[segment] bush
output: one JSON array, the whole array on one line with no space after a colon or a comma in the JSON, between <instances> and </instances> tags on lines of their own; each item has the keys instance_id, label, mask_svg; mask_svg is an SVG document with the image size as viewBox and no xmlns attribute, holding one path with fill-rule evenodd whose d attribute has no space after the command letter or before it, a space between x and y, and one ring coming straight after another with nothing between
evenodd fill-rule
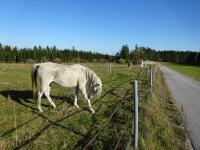
<instances>
[{"instance_id":1,"label":"bush","mask_svg":"<svg viewBox=\"0 0 200 150\"><path fill-rule=\"evenodd\" d=\"M126 62L126 60L122 58L121 58L117 60L117 63L121 64L125 64Z\"/></svg>"},{"instance_id":2,"label":"bush","mask_svg":"<svg viewBox=\"0 0 200 150\"><path fill-rule=\"evenodd\" d=\"M97 62L97 59L92 59L91 62Z\"/></svg>"},{"instance_id":3,"label":"bush","mask_svg":"<svg viewBox=\"0 0 200 150\"><path fill-rule=\"evenodd\" d=\"M36 61L32 59L30 59L30 58L26 60L26 63L30 63L31 64L36 63Z\"/></svg>"},{"instance_id":4,"label":"bush","mask_svg":"<svg viewBox=\"0 0 200 150\"><path fill-rule=\"evenodd\" d=\"M87 63L87 60L85 59L81 59L81 63Z\"/></svg>"},{"instance_id":5,"label":"bush","mask_svg":"<svg viewBox=\"0 0 200 150\"><path fill-rule=\"evenodd\" d=\"M43 61L41 62L48 62L49 61L44 55L41 60Z\"/></svg>"},{"instance_id":6,"label":"bush","mask_svg":"<svg viewBox=\"0 0 200 150\"><path fill-rule=\"evenodd\" d=\"M56 63L61 63L63 61L59 58L54 58L52 61Z\"/></svg>"},{"instance_id":7,"label":"bush","mask_svg":"<svg viewBox=\"0 0 200 150\"><path fill-rule=\"evenodd\" d=\"M104 59L104 62L109 62L109 60L108 59Z\"/></svg>"},{"instance_id":8,"label":"bush","mask_svg":"<svg viewBox=\"0 0 200 150\"><path fill-rule=\"evenodd\" d=\"M74 62L79 63L81 62L81 58L76 58L75 57Z\"/></svg>"},{"instance_id":9,"label":"bush","mask_svg":"<svg viewBox=\"0 0 200 150\"><path fill-rule=\"evenodd\" d=\"M98 61L102 62L105 62L105 59L102 58Z\"/></svg>"}]
</instances>

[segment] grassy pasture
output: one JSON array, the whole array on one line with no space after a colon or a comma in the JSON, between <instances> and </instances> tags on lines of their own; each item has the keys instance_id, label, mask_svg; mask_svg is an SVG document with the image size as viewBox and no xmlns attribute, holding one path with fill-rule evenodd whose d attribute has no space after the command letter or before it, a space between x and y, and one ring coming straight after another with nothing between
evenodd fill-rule
<instances>
[{"instance_id":1,"label":"grassy pasture","mask_svg":"<svg viewBox=\"0 0 200 150\"><path fill-rule=\"evenodd\" d=\"M133 88L131 83L134 79L138 79L140 100L139 105L139 149L181 149L182 140L180 138L183 131L175 132L178 128L174 127L181 125L175 105L171 101L166 90L160 74L158 79L155 83L154 91L152 96L148 95L147 86L146 70L143 70L137 66L128 69L126 65L112 65L112 74L108 73L108 64L93 64L83 64L95 71L102 80L103 84L103 91L101 96L96 98L92 101L96 114L90 113L86 102L81 94L78 100L79 110L73 106L73 97L74 89L68 88L61 88L55 85L52 87L51 96L57 105L57 109L53 110L44 96L42 100L42 106L44 113L39 113L37 109L37 102L32 100L31 81L31 64L0 64L0 126L0 149L83 149L96 134L97 137L92 144L88 146L88 149L114 149L117 144L118 149L125 149L128 142L131 136L131 131L133 116L132 117L133 109ZM117 112L112 116L113 111ZM113 117L109 119L110 115Z\"/></svg>"},{"instance_id":2,"label":"grassy pasture","mask_svg":"<svg viewBox=\"0 0 200 150\"><path fill-rule=\"evenodd\" d=\"M162 62L161 64L168 67L173 69L176 70L176 71L191 77L197 80L200 80L200 66L195 66L183 64L172 63L166 62Z\"/></svg>"}]
</instances>

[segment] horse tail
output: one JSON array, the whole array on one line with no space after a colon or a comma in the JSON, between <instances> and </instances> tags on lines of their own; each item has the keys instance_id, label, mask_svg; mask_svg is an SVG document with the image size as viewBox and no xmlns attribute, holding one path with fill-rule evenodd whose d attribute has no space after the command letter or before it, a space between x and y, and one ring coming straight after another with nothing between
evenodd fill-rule
<instances>
[{"instance_id":1,"label":"horse tail","mask_svg":"<svg viewBox=\"0 0 200 150\"><path fill-rule=\"evenodd\" d=\"M33 95L33 99L36 99L37 85L37 81L38 71L39 65L34 65L32 69L32 87Z\"/></svg>"}]
</instances>

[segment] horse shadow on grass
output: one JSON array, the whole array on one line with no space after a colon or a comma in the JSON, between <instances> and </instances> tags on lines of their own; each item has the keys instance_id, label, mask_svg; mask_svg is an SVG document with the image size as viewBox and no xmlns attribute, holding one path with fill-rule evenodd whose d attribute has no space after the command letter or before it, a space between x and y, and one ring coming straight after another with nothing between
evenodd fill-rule
<instances>
[{"instance_id":1,"label":"horse shadow on grass","mask_svg":"<svg viewBox=\"0 0 200 150\"><path fill-rule=\"evenodd\" d=\"M82 136L82 138L74 147L75 149L81 147L82 147L88 142L88 138L91 137L91 131L89 131L85 134L82 133L71 127L64 125L61 124L62 121L74 116L86 110L89 111L87 108L82 108L77 111L70 113L70 112L64 116L59 118L56 120L52 120L44 114L39 113L37 109L29 105L33 104L37 104L36 103L32 98L32 91L30 90L26 90L22 91L18 90L9 90L5 91L0 91L0 95L1 95L8 99L8 100L12 100L20 104L33 110L32 112L36 114L36 116L26 122L23 123L17 126L17 128L18 129L31 122L35 120L39 117L49 122L50 123L44 126L32 136L29 138L25 140L20 143L18 143L14 149L20 149L28 145L34 141L39 137L48 129L52 126L56 126L61 128L67 131L74 133L74 134ZM51 95L52 98L57 100L64 101L73 105L73 100L71 97L61 96L55 96ZM93 103L97 103L98 102L111 92L111 91L115 89L116 88L114 88L105 92L105 94L98 99ZM14 132L16 129L16 128L14 128L7 131L0 135L0 137L4 137L10 133ZM45 105L43 104L44 107L50 107L50 105ZM100 108L98 108L96 112L98 112ZM96 115L94 115L94 118L96 118ZM99 139L102 140L104 139Z\"/></svg>"},{"instance_id":2,"label":"horse shadow on grass","mask_svg":"<svg viewBox=\"0 0 200 150\"><path fill-rule=\"evenodd\" d=\"M75 133L76 134L82 134L73 129L59 124L58 122L62 122L61 121L70 117L86 109L82 109L72 114L68 114L65 116L61 118L56 121L55 122L50 119L44 114L39 113L37 109L30 105L33 104L37 107L37 105L32 98L32 91L28 90L21 91L15 90L8 90L4 91L0 91L0 95L1 95L7 99L7 100L11 100L16 102L32 110L32 113L36 114L36 116L30 119L14 128L8 130L1 134L0 133L0 138L2 138L18 129L35 120L38 118L42 118L49 121L49 124L45 126L39 131L34 134L34 136L18 145L15 149L19 149L24 146L27 145L32 142L38 137L47 129L52 125L60 127ZM52 98L60 101L57 105L57 106L61 105L64 101L68 103L73 104L72 101L73 101L71 97L63 96L55 96L51 95ZM43 104L43 107L50 107L50 105L47 105ZM49 109L48 111L50 111Z\"/></svg>"},{"instance_id":3,"label":"horse shadow on grass","mask_svg":"<svg viewBox=\"0 0 200 150\"><path fill-rule=\"evenodd\" d=\"M33 98L33 94L31 90L7 90L3 91L0 91L0 95L4 96L7 100L12 100L18 103L35 111L39 109L35 108L37 107L37 100L34 100ZM59 96L51 95L51 98L54 100L64 101L72 105L73 105L73 100L72 96ZM42 104L42 107L51 107L49 103L49 105L45 104ZM32 103L33 105L34 103L35 107L31 106ZM46 98L44 95L43 98Z\"/></svg>"}]
</instances>

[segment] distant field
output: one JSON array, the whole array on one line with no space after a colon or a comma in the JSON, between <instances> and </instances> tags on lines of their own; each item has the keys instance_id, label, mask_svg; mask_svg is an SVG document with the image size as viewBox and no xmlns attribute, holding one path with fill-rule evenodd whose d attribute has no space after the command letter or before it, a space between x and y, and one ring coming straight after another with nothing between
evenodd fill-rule
<instances>
[{"instance_id":1,"label":"distant field","mask_svg":"<svg viewBox=\"0 0 200 150\"><path fill-rule=\"evenodd\" d=\"M176 70L176 71L191 77L197 80L200 80L200 66L196 66L181 64L174 63L162 62L161 64L168 67L173 69Z\"/></svg>"},{"instance_id":2,"label":"distant field","mask_svg":"<svg viewBox=\"0 0 200 150\"><path fill-rule=\"evenodd\" d=\"M94 70L102 80L103 84L103 91L101 97L96 97L92 102L96 113L94 116L89 110L82 95L79 97L78 102L80 108L78 109L73 106L73 97L74 89L68 88L61 88L57 86L52 86L51 95L57 107L54 111L45 97L42 100L42 107L45 113L39 113L37 109L37 102L32 100L31 81L31 64L8 64L2 63L0 66L0 126L0 149L67 149L82 150L94 136L98 137L90 144L89 149L101 150L102 149L125 149L128 142L131 136L131 132L133 117L133 90L132 81L137 79L139 84L139 149L163 149L161 150L181 149L181 142L178 137L182 137L174 131L182 132L175 128L177 126L169 120L177 119L173 122L178 122L176 108L172 103L168 101L168 95L164 83L160 84L161 79L155 82L155 93L153 93L154 100L147 91L148 79L146 76L146 71L136 66L129 68L125 65L112 65L112 73L108 73L108 64L103 63L89 64L83 64ZM109 118L115 110L116 112L109 120ZM156 90L161 89L161 92Z\"/></svg>"}]
</instances>

